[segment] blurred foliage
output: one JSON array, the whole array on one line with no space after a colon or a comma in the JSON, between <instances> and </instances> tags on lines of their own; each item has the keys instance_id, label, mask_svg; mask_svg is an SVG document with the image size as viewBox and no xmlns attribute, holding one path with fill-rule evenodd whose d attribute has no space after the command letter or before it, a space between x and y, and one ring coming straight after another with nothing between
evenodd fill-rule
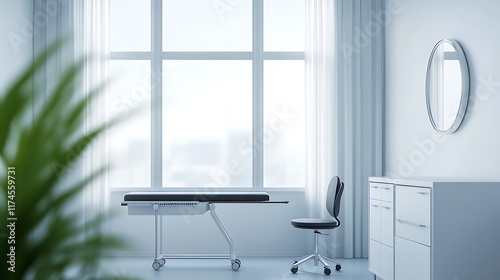
<instances>
[{"instance_id":1,"label":"blurred foliage","mask_svg":"<svg viewBox=\"0 0 500 280\"><path fill-rule=\"evenodd\" d=\"M76 94L77 81L82 72L85 59L76 62L65 69L55 86L45 97L43 104L34 104L34 95L38 94L34 76L44 70L49 60L54 58L61 47L62 43L58 41L34 59L32 64L10 85L6 92L0 93L0 182L1 186L0 201L0 279L113 279L117 277L99 275L98 267L104 251L123 247L124 243L119 237L100 233L99 228L108 215L103 214L83 223L82 194L86 185L104 172L105 168L94 172L84 178L78 178L70 175L75 169L76 163L89 146L110 124L105 124L83 134L82 124L86 106L99 92L98 88L82 97ZM8 262L15 259L14 272L8 270L14 262ZM15 172L8 172L9 167L15 168ZM16 228L7 226L13 222ZM15 221L7 219L15 216ZM16 203L7 205L10 200ZM33 115L34 107L38 113ZM14 212L9 212L9 205Z\"/></svg>"}]
</instances>

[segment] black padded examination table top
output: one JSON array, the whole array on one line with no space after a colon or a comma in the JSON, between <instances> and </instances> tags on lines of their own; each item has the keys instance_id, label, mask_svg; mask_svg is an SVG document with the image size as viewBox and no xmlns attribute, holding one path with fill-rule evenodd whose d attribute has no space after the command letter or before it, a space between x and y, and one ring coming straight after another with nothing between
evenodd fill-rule
<instances>
[{"instance_id":1,"label":"black padded examination table top","mask_svg":"<svg viewBox=\"0 0 500 280\"><path fill-rule=\"evenodd\" d=\"M268 194L264 192L129 192L124 197L124 203L135 201L147 202L148 201L155 201L159 202L164 201L191 201L215 203L248 203L271 202Z\"/></svg>"}]
</instances>

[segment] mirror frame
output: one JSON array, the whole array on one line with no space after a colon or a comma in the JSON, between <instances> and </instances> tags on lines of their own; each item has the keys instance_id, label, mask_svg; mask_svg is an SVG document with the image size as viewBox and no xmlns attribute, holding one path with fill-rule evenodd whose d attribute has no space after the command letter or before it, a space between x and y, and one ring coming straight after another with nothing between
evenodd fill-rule
<instances>
[{"instance_id":1,"label":"mirror frame","mask_svg":"<svg viewBox=\"0 0 500 280\"><path fill-rule=\"evenodd\" d=\"M426 83L425 87L426 101L427 112L431 123L433 127L437 132L445 134L446 133L450 134L456 131L460 126L465 116L467 108L469 97L469 71L466 57L460 45L457 41L449 39L442 39L437 42L432 51L428 62L426 76ZM442 130L438 128L431 111L430 102L430 71L433 58L438 47L444 43L448 43L452 45L456 51L457 55L458 55L462 79L460 103L456 117L452 125L446 130Z\"/></svg>"}]
</instances>

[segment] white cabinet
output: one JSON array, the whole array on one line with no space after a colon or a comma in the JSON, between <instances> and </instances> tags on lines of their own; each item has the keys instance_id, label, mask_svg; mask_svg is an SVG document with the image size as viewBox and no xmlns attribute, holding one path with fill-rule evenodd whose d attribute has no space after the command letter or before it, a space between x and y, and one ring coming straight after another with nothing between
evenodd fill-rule
<instances>
[{"instance_id":1,"label":"white cabinet","mask_svg":"<svg viewBox=\"0 0 500 280\"><path fill-rule=\"evenodd\" d=\"M497 222L500 217L500 182L463 182L439 179L433 180L412 180L371 177L370 184L369 267L372 272L380 279L409 280L448 280L461 279L487 280L500 278L500 223ZM391 189L385 191L384 187Z\"/></svg>"},{"instance_id":2,"label":"white cabinet","mask_svg":"<svg viewBox=\"0 0 500 280\"><path fill-rule=\"evenodd\" d=\"M394 244L394 208L393 204L394 192L392 184L374 182L370 184L370 199L369 203L370 210L369 229L370 233L369 248L370 255L369 262L369 270L383 279L389 280L393 280L394 252L393 248Z\"/></svg>"}]
</instances>

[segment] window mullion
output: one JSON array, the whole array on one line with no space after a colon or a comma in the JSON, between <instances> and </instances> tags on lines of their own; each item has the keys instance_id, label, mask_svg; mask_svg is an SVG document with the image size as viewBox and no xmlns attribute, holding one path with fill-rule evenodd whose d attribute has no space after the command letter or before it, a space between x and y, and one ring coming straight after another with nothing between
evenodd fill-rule
<instances>
[{"instance_id":1,"label":"window mullion","mask_svg":"<svg viewBox=\"0 0 500 280\"><path fill-rule=\"evenodd\" d=\"M253 115L253 119L252 138L253 144L252 179L253 188L260 190L263 189L264 152L263 133L263 0L253 0L253 17L252 21L253 37L253 44L252 48L253 52Z\"/></svg>"},{"instance_id":2,"label":"window mullion","mask_svg":"<svg viewBox=\"0 0 500 280\"><path fill-rule=\"evenodd\" d=\"M151 0L151 28L152 32L151 41L151 95L151 148L151 185L153 189L162 189L162 159L163 155L162 150L162 69L162 0Z\"/></svg>"}]
</instances>

